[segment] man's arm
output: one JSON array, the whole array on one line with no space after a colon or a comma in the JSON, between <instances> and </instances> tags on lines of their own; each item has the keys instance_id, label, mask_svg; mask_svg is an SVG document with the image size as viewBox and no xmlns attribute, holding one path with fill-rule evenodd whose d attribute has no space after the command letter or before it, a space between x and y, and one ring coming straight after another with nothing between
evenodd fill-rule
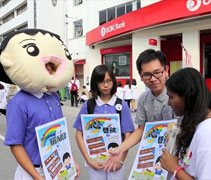
<instances>
[{"instance_id":1,"label":"man's arm","mask_svg":"<svg viewBox=\"0 0 211 180\"><path fill-rule=\"evenodd\" d=\"M125 138L125 141L118 147L121 152L127 151L128 150L135 145L141 141L139 140L141 140L144 128L144 126L143 125L139 125L137 129L132 133L131 134L126 140Z\"/></svg>"},{"instance_id":2,"label":"man's arm","mask_svg":"<svg viewBox=\"0 0 211 180\"><path fill-rule=\"evenodd\" d=\"M116 171L120 169L124 163L122 162L124 162L126 157L128 153L128 150L127 150L122 153L121 154L119 158L119 163L113 164L115 165L109 168L113 169L113 171ZM129 138L128 137L132 134L130 133L125 133L124 136L125 136L125 140Z\"/></svg>"},{"instance_id":3,"label":"man's arm","mask_svg":"<svg viewBox=\"0 0 211 180\"><path fill-rule=\"evenodd\" d=\"M38 180L43 180L45 179L41 177L34 167L34 166L31 161L27 153L23 147L22 145L13 145L10 147L13 154L17 161L27 173L31 175L33 179Z\"/></svg>"}]
</instances>

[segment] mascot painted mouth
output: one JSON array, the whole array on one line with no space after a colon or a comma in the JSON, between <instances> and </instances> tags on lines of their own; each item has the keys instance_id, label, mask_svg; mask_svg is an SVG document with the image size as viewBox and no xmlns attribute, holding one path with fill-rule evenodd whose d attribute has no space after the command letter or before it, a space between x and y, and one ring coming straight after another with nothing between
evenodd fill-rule
<instances>
[{"instance_id":1,"label":"mascot painted mouth","mask_svg":"<svg viewBox=\"0 0 211 180\"><path fill-rule=\"evenodd\" d=\"M0 48L0 81L7 83L13 83L19 86L21 90L9 101L6 109L7 129L4 144L10 147L19 165L15 174L15 179L35 179L44 180L45 178L43 170L37 142L35 128L38 126L54 121L63 117L63 112L62 114L60 99L56 91L66 86L73 75L73 64L68 50L59 36L51 32L39 29L24 29L26 30L17 31L10 33L3 41Z\"/></svg>"}]
</instances>

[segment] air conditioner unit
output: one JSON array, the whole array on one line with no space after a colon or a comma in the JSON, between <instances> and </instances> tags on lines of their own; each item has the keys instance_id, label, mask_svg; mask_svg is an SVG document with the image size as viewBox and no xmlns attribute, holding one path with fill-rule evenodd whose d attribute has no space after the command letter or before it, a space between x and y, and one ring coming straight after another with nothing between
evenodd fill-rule
<instances>
[{"instance_id":1,"label":"air conditioner unit","mask_svg":"<svg viewBox=\"0 0 211 180\"><path fill-rule=\"evenodd\" d=\"M75 0L75 5L82 4L83 0Z\"/></svg>"}]
</instances>

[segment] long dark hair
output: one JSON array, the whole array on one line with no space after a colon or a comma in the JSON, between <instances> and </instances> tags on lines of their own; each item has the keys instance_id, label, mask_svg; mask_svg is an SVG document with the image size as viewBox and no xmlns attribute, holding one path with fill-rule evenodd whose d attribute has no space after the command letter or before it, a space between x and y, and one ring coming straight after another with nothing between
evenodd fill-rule
<instances>
[{"instance_id":1,"label":"long dark hair","mask_svg":"<svg viewBox=\"0 0 211 180\"><path fill-rule=\"evenodd\" d=\"M137 85L136 79L132 79L132 85Z\"/></svg>"},{"instance_id":2,"label":"long dark hair","mask_svg":"<svg viewBox=\"0 0 211 180\"><path fill-rule=\"evenodd\" d=\"M105 77L105 74L108 73L113 83L113 86L110 93L111 93L111 96L115 94L116 92L117 87L117 83L114 75L111 69L105 65L99 65L95 67L92 73L91 78L91 91L92 95L96 100L98 95L99 96L100 95L100 91L98 89L98 83L103 82Z\"/></svg>"},{"instance_id":3,"label":"long dark hair","mask_svg":"<svg viewBox=\"0 0 211 180\"><path fill-rule=\"evenodd\" d=\"M129 79L126 80L126 86L127 84L129 88L131 88L131 84Z\"/></svg>"},{"instance_id":4,"label":"long dark hair","mask_svg":"<svg viewBox=\"0 0 211 180\"><path fill-rule=\"evenodd\" d=\"M192 140L194 134L196 130L197 125L203 121L204 121L208 113L211 108L211 95L209 90L204 80L201 75L196 69L192 68L185 68L180 70L175 73L166 81L166 85L167 89L168 90L175 93L181 97L184 97L184 114L181 123L181 132L178 134L177 139L177 155L178 155L183 158L186 152L186 150L189 146Z\"/></svg>"},{"instance_id":5,"label":"long dark hair","mask_svg":"<svg viewBox=\"0 0 211 180\"><path fill-rule=\"evenodd\" d=\"M0 90L4 89L4 87L0 82Z\"/></svg>"}]
</instances>

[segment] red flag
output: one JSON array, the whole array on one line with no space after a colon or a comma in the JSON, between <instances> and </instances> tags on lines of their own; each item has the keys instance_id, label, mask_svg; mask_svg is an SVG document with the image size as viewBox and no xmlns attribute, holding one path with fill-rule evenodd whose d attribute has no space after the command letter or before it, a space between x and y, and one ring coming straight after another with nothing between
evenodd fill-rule
<instances>
[{"instance_id":1,"label":"red flag","mask_svg":"<svg viewBox=\"0 0 211 180\"><path fill-rule=\"evenodd\" d=\"M191 56L185 48L186 63L186 66L193 67L192 62L192 57Z\"/></svg>"},{"instance_id":2,"label":"red flag","mask_svg":"<svg viewBox=\"0 0 211 180\"><path fill-rule=\"evenodd\" d=\"M186 66L193 67L192 61L192 57L191 56L183 45L181 43L181 47L184 49L185 53L185 55L186 63L185 61Z\"/></svg>"}]
</instances>

